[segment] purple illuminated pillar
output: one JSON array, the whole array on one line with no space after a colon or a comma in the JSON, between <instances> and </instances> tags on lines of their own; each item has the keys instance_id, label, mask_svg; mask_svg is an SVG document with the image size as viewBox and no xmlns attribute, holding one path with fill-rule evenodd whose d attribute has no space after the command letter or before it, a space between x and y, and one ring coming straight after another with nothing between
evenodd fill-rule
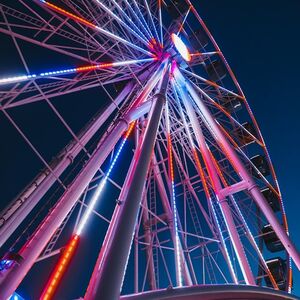
<instances>
[{"instance_id":1,"label":"purple illuminated pillar","mask_svg":"<svg viewBox=\"0 0 300 300\"><path fill-rule=\"evenodd\" d=\"M166 93L169 77L169 71L167 70L162 80L159 93L155 96L153 108L150 115L149 120L143 140L136 153L134 165L131 171L132 173L130 184L127 191L126 196L122 201L120 212L118 218L113 221L116 222L111 238L111 242L108 246L107 253L104 257L100 272L94 271L96 278L92 278L93 289L88 289L89 293L84 296L86 300L98 299L105 300L115 300L119 299L120 293L132 242L135 225L139 210L144 185L151 157L162 112L166 97Z\"/></svg>"}]
</instances>

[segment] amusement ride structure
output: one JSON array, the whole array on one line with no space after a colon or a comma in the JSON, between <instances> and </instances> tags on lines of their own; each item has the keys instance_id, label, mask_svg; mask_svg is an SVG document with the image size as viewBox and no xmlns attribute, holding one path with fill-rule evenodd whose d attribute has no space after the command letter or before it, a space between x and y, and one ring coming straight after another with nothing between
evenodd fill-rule
<instances>
[{"instance_id":1,"label":"amusement ride structure","mask_svg":"<svg viewBox=\"0 0 300 300\"><path fill-rule=\"evenodd\" d=\"M24 72L0 76L0 108L2 113L42 163L44 168L0 213L0 244L3 254L0 264L0 299L19 299L15 291L21 292L25 283L34 290L33 299L104 299L298 299L292 295L292 262L300 269L300 255L289 237L287 220L275 172L259 127L234 74L220 49L190 0L19 0L2 2L0 32L12 41ZM72 139L52 160L45 157L10 112L43 103ZM95 90L99 109L86 125L75 131L56 105L66 97L73 97L88 109ZM62 294L66 283L83 292L74 296ZM29 280L40 268L41 278L33 283ZM79 254L88 246L90 253L83 259ZM48 137L50 147L55 139L55 134ZM68 102L67 107L72 115L72 104Z\"/></svg>"}]
</instances>

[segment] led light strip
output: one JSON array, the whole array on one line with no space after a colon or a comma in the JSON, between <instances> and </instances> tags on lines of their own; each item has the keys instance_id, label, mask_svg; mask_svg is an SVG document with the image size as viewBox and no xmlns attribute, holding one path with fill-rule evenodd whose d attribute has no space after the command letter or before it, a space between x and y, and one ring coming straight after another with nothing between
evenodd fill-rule
<instances>
[{"instance_id":1,"label":"led light strip","mask_svg":"<svg viewBox=\"0 0 300 300\"><path fill-rule=\"evenodd\" d=\"M62 254L49 280L45 290L40 298L42 300L48 300L52 298L63 275L73 256L78 245L79 240L79 236L77 235L73 235Z\"/></svg>"},{"instance_id":2,"label":"led light strip","mask_svg":"<svg viewBox=\"0 0 300 300\"><path fill-rule=\"evenodd\" d=\"M95 191L86 211L81 219L79 224L74 234L67 245L64 251L52 273L46 285L40 298L40 300L48 300L52 299L61 280L65 272L67 267L70 263L75 252L75 250L78 245L80 237L95 206L100 197L102 191L110 175L127 140L135 125L135 122L132 122L129 127L117 152L108 170Z\"/></svg>"},{"instance_id":3,"label":"led light strip","mask_svg":"<svg viewBox=\"0 0 300 300\"><path fill-rule=\"evenodd\" d=\"M149 58L137 60L133 60L123 61L108 63L100 63L95 65L91 65L80 67L65 69L53 71L45 72L38 74L34 74L17 76L5 78L0 79L0 85L2 84L15 83L25 81L32 79L36 79L54 76L58 76L75 73L92 71L95 70L108 68L113 67L117 67L135 64L143 63L152 62L158 59L155 57L153 58Z\"/></svg>"},{"instance_id":4,"label":"led light strip","mask_svg":"<svg viewBox=\"0 0 300 300\"><path fill-rule=\"evenodd\" d=\"M179 287L183 287L182 274L181 264L180 249L180 241L178 231L178 220L176 202L175 188L174 181L174 167L173 162L172 145L170 131L170 127L169 112L168 103L166 103L165 113L166 115L166 119L167 141L168 150L169 166L169 175L171 183L171 187L172 193L171 198L173 213L173 221L175 233L175 244L176 266L177 276L178 281L177 283Z\"/></svg>"},{"instance_id":5,"label":"led light strip","mask_svg":"<svg viewBox=\"0 0 300 300\"><path fill-rule=\"evenodd\" d=\"M122 142L110 166L104 177L101 182L98 186L87 209L80 222L77 229L76 230L76 234L80 236L85 226L87 221L91 214L107 181L111 173L126 142L135 125L135 122L132 122L125 136L124 137Z\"/></svg>"}]
</instances>

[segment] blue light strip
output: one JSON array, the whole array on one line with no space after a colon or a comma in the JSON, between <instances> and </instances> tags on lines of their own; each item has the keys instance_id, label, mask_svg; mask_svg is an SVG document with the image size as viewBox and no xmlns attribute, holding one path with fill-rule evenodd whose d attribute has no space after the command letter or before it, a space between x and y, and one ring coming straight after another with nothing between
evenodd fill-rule
<instances>
[{"instance_id":1,"label":"blue light strip","mask_svg":"<svg viewBox=\"0 0 300 300\"><path fill-rule=\"evenodd\" d=\"M107 181L116 163L125 144L131 131L133 130L135 122L132 122L130 126L118 150L108 170L95 191L87 209L80 222L75 233L79 236L80 236L92 212Z\"/></svg>"},{"instance_id":2,"label":"blue light strip","mask_svg":"<svg viewBox=\"0 0 300 300\"><path fill-rule=\"evenodd\" d=\"M108 63L101 63L93 65L88 65L80 67L71 68L52 71L39 73L40 74L34 74L15 76L4 78L0 78L0 85L5 84L21 82L26 81L31 79L35 79L44 78L50 76L57 76L75 73L83 72L87 72L95 70L99 70L112 67L117 67L129 65L134 64L145 63L154 61L158 58L155 57L154 58L150 58L135 60L120 61Z\"/></svg>"}]
</instances>

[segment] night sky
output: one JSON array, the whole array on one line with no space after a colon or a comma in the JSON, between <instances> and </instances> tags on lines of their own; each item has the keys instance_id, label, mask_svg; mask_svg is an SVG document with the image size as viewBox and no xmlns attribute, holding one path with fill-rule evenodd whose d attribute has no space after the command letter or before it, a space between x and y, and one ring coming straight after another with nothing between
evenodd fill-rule
<instances>
[{"instance_id":1,"label":"night sky","mask_svg":"<svg viewBox=\"0 0 300 300\"><path fill-rule=\"evenodd\" d=\"M287 213L291 236L300 250L299 222L298 218L300 207L297 190L299 183L298 171L300 167L299 157L300 137L299 132L300 128L299 115L300 106L298 93L300 64L297 52L300 46L299 34L300 26L300 20L299 16L300 4L299 0L278 1L261 1L257 0L249 1L228 0L228 1L195 0L198 10L223 52L236 75L241 86L256 117L267 145L277 173ZM3 201L1 207L8 201L29 182L41 167L37 159L32 164L30 151L1 115L0 119L2 126L0 134L1 141L5 144L1 149L1 157L0 184ZM64 136L54 143L52 148L43 153L45 157L50 159L71 137ZM89 119L91 115L82 113L80 123L77 118L65 116L75 132ZM300 296L300 272L294 271L294 293ZM56 124L42 124L40 130L45 130L45 136L50 135ZM101 103L91 99L90 103L96 111L101 107ZM7 64L0 58L1 74L8 69ZM74 108L79 110L83 107L74 100L80 100L76 97L72 99ZM100 94L94 91L86 94L90 99ZM46 138L42 138L39 143L44 146L50 141ZM34 114L35 110L32 105L28 112ZM65 109L55 100L60 110ZM14 172L19 164L20 172ZM18 116L17 110L14 116Z\"/></svg>"},{"instance_id":2,"label":"night sky","mask_svg":"<svg viewBox=\"0 0 300 300\"><path fill-rule=\"evenodd\" d=\"M198 1L199 12L219 45L236 75L241 86L258 121L277 173L286 209L291 237L299 250L300 249L299 220L300 203L299 198L299 175L300 163L299 159L300 137L300 129L299 112L300 108L298 92L300 73L300 61L297 57L297 50L300 46L299 34L300 26L299 12L300 8L300 2L296 0L281 1L277 0L273 1L211 1ZM294 293L300 296L300 274L295 268L294 275Z\"/></svg>"}]
</instances>

